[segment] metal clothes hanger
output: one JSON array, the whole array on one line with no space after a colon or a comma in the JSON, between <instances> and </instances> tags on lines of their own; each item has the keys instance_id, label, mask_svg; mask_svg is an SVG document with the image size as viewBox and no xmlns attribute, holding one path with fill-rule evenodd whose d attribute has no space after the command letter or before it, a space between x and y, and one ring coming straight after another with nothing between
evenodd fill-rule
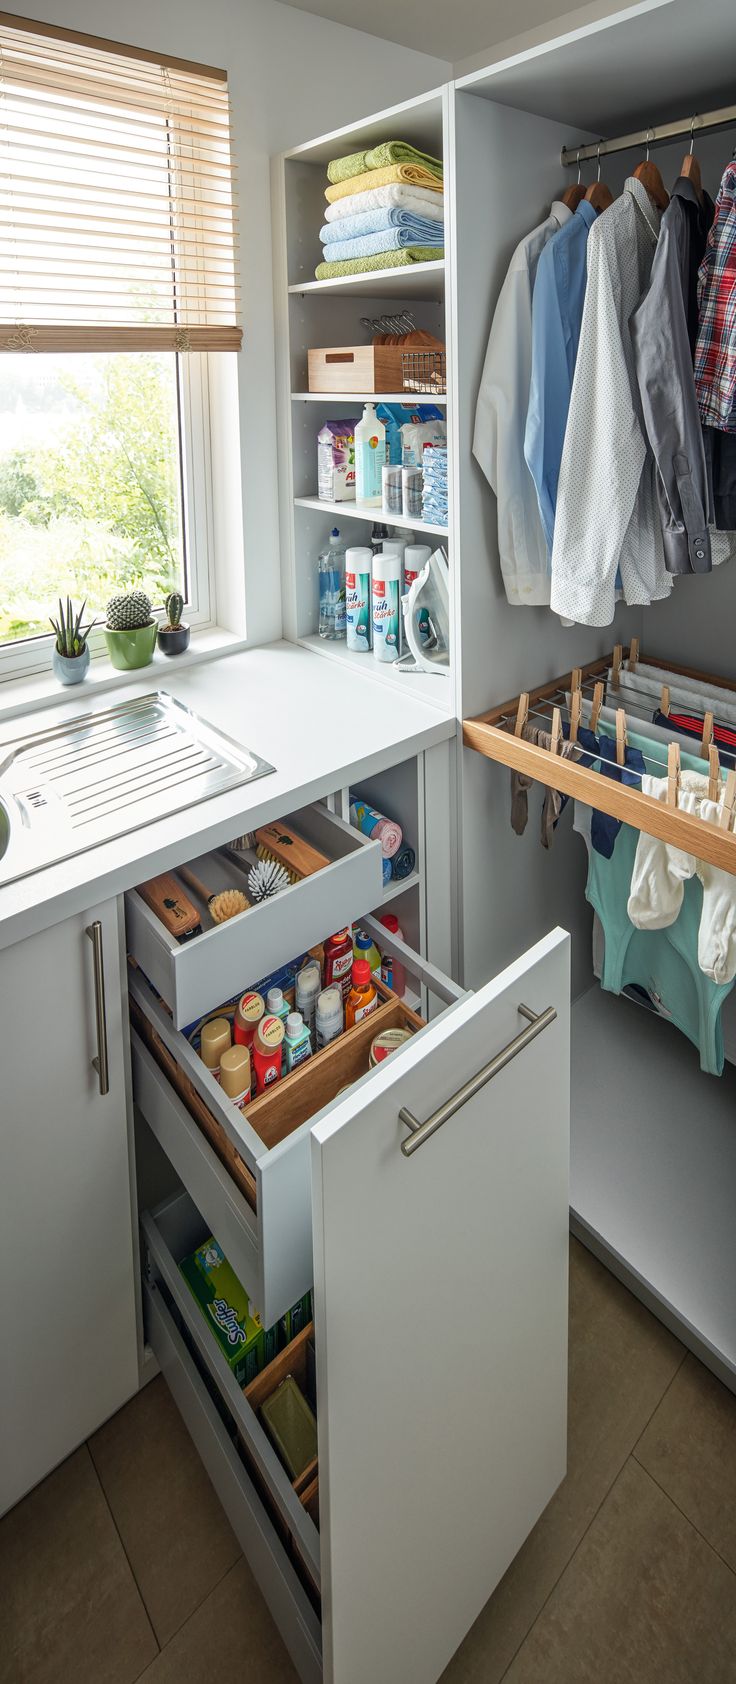
<instances>
[{"instance_id":1,"label":"metal clothes hanger","mask_svg":"<svg viewBox=\"0 0 736 1684\"><path fill-rule=\"evenodd\" d=\"M585 198L599 214L606 209L613 203L613 194L607 185L601 182L601 170L600 155L601 143L599 140L597 152L597 180L589 186L585 194Z\"/></svg>"},{"instance_id":2,"label":"metal clothes hanger","mask_svg":"<svg viewBox=\"0 0 736 1684\"><path fill-rule=\"evenodd\" d=\"M691 181L699 200L702 206L704 199L701 168L699 161L694 155L694 130L697 113L691 119L690 136L690 146L681 166L680 174Z\"/></svg>"},{"instance_id":3,"label":"metal clothes hanger","mask_svg":"<svg viewBox=\"0 0 736 1684\"><path fill-rule=\"evenodd\" d=\"M664 184L659 168L650 160L650 142L655 132L648 128L646 140L646 159L634 169L634 177L640 181L645 188L655 206L663 212L669 204L669 195Z\"/></svg>"},{"instance_id":4,"label":"metal clothes hanger","mask_svg":"<svg viewBox=\"0 0 736 1684\"><path fill-rule=\"evenodd\" d=\"M586 189L581 180L580 147L578 148L577 157L578 173L577 182L563 192L561 202L574 213L578 205L586 195Z\"/></svg>"}]
</instances>

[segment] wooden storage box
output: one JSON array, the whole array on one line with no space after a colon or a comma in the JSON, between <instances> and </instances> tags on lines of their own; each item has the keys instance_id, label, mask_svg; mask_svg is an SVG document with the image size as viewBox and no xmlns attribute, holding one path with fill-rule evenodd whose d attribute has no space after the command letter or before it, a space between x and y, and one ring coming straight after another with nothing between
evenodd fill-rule
<instances>
[{"instance_id":1,"label":"wooden storage box","mask_svg":"<svg viewBox=\"0 0 736 1684\"><path fill-rule=\"evenodd\" d=\"M260 1407L288 1375L292 1375L305 1396L309 1398L308 1363L308 1346L314 1338L314 1323L310 1322L244 1389L244 1395L257 1417ZM260 1481L258 1485L271 1518L284 1540L304 1586L315 1606L320 1607L320 1591L309 1571L297 1538L285 1525L264 1482ZM316 1458L292 1484L292 1488L315 1527L319 1530L319 1487L318 1464ZM252 1479L256 1473L247 1442L239 1435L241 1449Z\"/></svg>"},{"instance_id":2,"label":"wooden storage box","mask_svg":"<svg viewBox=\"0 0 736 1684\"><path fill-rule=\"evenodd\" d=\"M337 394L397 392L402 389L403 372L402 365L402 347L364 345L362 346L309 349L308 354L308 388L310 392L323 392L327 394Z\"/></svg>"}]
</instances>

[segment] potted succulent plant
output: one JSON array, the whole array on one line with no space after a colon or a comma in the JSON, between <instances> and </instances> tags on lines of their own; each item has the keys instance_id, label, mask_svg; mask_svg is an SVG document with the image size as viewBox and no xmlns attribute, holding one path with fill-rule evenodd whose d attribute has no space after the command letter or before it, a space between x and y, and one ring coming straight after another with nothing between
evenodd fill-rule
<instances>
[{"instance_id":1,"label":"potted succulent plant","mask_svg":"<svg viewBox=\"0 0 736 1684\"><path fill-rule=\"evenodd\" d=\"M50 622L55 634L55 643L52 662L55 675L62 685L72 685L83 681L89 667L90 653L87 639L95 621L83 628L81 623L87 599L75 615L71 598L67 596L66 605L59 599L58 619L50 615Z\"/></svg>"},{"instance_id":2,"label":"potted succulent plant","mask_svg":"<svg viewBox=\"0 0 736 1684\"><path fill-rule=\"evenodd\" d=\"M144 592L136 590L128 593L114 596L108 602L106 612L105 638L112 665L119 670L132 670L146 666L151 662L156 642L157 624L152 616L150 600Z\"/></svg>"},{"instance_id":3,"label":"potted succulent plant","mask_svg":"<svg viewBox=\"0 0 736 1684\"><path fill-rule=\"evenodd\" d=\"M188 624L182 622L182 615L184 604L182 595L178 592L171 592L165 602L166 622L159 627L158 636L158 645L164 655L171 656L184 652L189 645L190 631Z\"/></svg>"}]
</instances>

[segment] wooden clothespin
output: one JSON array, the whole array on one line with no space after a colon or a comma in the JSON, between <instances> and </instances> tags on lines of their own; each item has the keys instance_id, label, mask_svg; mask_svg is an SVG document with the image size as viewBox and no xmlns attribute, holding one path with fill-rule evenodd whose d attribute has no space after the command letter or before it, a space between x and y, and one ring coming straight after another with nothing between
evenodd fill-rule
<instances>
[{"instance_id":1,"label":"wooden clothespin","mask_svg":"<svg viewBox=\"0 0 736 1684\"><path fill-rule=\"evenodd\" d=\"M619 766L624 766L626 759L627 731L626 733L626 715L623 707L616 710L616 761Z\"/></svg>"},{"instance_id":2,"label":"wooden clothespin","mask_svg":"<svg viewBox=\"0 0 736 1684\"><path fill-rule=\"evenodd\" d=\"M718 751L716 745L711 742L708 753L709 765L708 799L713 802L718 802L720 788L720 765Z\"/></svg>"},{"instance_id":3,"label":"wooden clothespin","mask_svg":"<svg viewBox=\"0 0 736 1684\"><path fill-rule=\"evenodd\" d=\"M528 718L529 708L529 692L522 692L519 698L516 719L514 729L514 736L521 737Z\"/></svg>"},{"instance_id":4,"label":"wooden clothespin","mask_svg":"<svg viewBox=\"0 0 736 1684\"><path fill-rule=\"evenodd\" d=\"M580 687L574 689L571 696L570 711L570 723L569 738L570 742L576 743L578 739L578 732L581 720L582 704L582 693Z\"/></svg>"},{"instance_id":5,"label":"wooden clothespin","mask_svg":"<svg viewBox=\"0 0 736 1684\"><path fill-rule=\"evenodd\" d=\"M619 689L620 679L620 671L623 653L623 645L617 644L614 648L612 662L612 684L615 689Z\"/></svg>"},{"instance_id":6,"label":"wooden clothespin","mask_svg":"<svg viewBox=\"0 0 736 1684\"><path fill-rule=\"evenodd\" d=\"M661 686L660 705L660 711L665 716L669 716L670 708L670 688L666 685Z\"/></svg>"},{"instance_id":7,"label":"wooden clothespin","mask_svg":"<svg viewBox=\"0 0 736 1684\"><path fill-rule=\"evenodd\" d=\"M680 745L674 741L668 745L668 760L667 764L668 770L667 805L676 808L678 804L678 799L680 776Z\"/></svg>"},{"instance_id":8,"label":"wooden clothespin","mask_svg":"<svg viewBox=\"0 0 736 1684\"><path fill-rule=\"evenodd\" d=\"M704 716L701 743L701 757L706 760L713 738L714 716L712 711L706 711Z\"/></svg>"},{"instance_id":9,"label":"wooden clothespin","mask_svg":"<svg viewBox=\"0 0 736 1684\"><path fill-rule=\"evenodd\" d=\"M559 707L555 707L553 710L551 733L550 752L554 755L558 754L562 739L562 729L561 712Z\"/></svg>"},{"instance_id":10,"label":"wooden clothespin","mask_svg":"<svg viewBox=\"0 0 736 1684\"><path fill-rule=\"evenodd\" d=\"M639 639L634 636L631 640L627 665L629 672L635 672L637 663L639 658Z\"/></svg>"},{"instance_id":11,"label":"wooden clothespin","mask_svg":"<svg viewBox=\"0 0 736 1684\"><path fill-rule=\"evenodd\" d=\"M736 796L736 770L730 769L726 778L720 815L718 822L720 828L730 830Z\"/></svg>"},{"instance_id":12,"label":"wooden clothespin","mask_svg":"<svg viewBox=\"0 0 736 1684\"><path fill-rule=\"evenodd\" d=\"M578 667L571 670L570 689L573 693L577 690L581 690L582 680L582 668Z\"/></svg>"},{"instance_id":13,"label":"wooden clothespin","mask_svg":"<svg viewBox=\"0 0 736 1684\"><path fill-rule=\"evenodd\" d=\"M597 730L599 717L604 697L604 686L602 681L599 681L595 684L590 717L590 729L594 734Z\"/></svg>"}]
</instances>

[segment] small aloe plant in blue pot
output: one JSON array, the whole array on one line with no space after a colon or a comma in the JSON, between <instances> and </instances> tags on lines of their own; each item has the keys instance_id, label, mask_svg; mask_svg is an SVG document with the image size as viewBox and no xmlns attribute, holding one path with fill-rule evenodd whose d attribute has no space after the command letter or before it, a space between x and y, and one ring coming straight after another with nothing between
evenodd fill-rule
<instances>
[{"instance_id":1,"label":"small aloe plant in blue pot","mask_svg":"<svg viewBox=\"0 0 736 1684\"><path fill-rule=\"evenodd\" d=\"M81 682L87 673L90 661L88 637L95 623L91 621L86 627L82 627L82 619L86 605L86 599L76 614L71 599L67 596L66 605L59 598L58 619L50 615L50 622L55 634L55 643L52 662L54 673L62 685L71 685Z\"/></svg>"}]
</instances>

